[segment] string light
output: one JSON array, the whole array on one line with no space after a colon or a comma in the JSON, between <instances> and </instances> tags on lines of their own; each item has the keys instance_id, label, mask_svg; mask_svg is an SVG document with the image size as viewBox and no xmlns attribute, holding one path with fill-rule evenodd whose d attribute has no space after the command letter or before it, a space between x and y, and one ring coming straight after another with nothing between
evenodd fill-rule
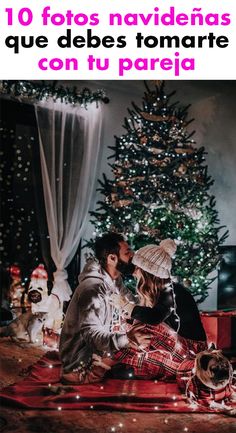
<instances>
[{"instance_id":1,"label":"string light","mask_svg":"<svg viewBox=\"0 0 236 433\"><path fill-rule=\"evenodd\" d=\"M108 103L109 100L104 90L98 90L93 92L87 88L82 89L84 90L79 90L74 87L73 89L67 88L61 85L56 87L55 84L44 84L27 81L14 81L4 80L0 82L0 92L3 94L7 94L13 97L22 99L23 98L27 99L31 101L38 101L47 100L51 97L54 102L58 101L74 105L78 104L86 108L89 103L95 102L97 103L101 102ZM19 137L18 136L19 140L23 137Z\"/></svg>"}]
</instances>

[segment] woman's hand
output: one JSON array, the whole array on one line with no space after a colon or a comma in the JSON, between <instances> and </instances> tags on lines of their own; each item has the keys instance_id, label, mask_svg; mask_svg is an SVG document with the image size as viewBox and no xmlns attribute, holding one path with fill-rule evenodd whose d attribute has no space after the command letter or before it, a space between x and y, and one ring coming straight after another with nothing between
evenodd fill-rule
<instances>
[{"instance_id":1,"label":"woman's hand","mask_svg":"<svg viewBox=\"0 0 236 433\"><path fill-rule=\"evenodd\" d=\"M127 332L127 336L129 340L129 346L132 348L140 350L147 348L150 344L152 336L150 333L145 332L146 324L142 324L138 323L140 324L133 325L131 329Z\"/></svg>"}]
</instances>

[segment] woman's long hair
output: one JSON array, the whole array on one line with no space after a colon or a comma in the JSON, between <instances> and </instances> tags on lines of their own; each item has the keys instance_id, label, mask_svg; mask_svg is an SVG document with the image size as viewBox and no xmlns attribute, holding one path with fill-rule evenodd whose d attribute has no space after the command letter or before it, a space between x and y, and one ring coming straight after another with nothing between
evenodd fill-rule
<instances>
[{"instance_id":1,"label":"woman's long hair","mask_svg":"<svg viewBox=\"0 0 236 433\"><path fill-rule=\"evenodd\" d=\"M143 306L153 307L158 301L158 299L160 295L160 293L163 289L170 281L170 279L162 279L147 272L140 268L139 268L141 275L137 285L137 292L139 296L140 300L140 304Z\"/></svg>"}]
</instances>

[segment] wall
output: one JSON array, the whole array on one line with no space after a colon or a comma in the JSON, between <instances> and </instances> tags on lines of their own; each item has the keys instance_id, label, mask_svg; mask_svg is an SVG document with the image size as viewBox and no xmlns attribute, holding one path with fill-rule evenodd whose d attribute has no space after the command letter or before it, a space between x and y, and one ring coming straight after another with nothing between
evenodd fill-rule
<instances>
[{"instance_id":1,"label":"wall","mask_svg":"<svg viewBox=\"0 0 236 433\"><path fill-rule=\"evenodd\" d=\"M191 124L191 128L196 130L195 139L198 147L205 146L208 153L207 160L209 171L215 181L211 191L216 197L221 225L226 225L229 230L229 236L226 242L227 245L236 245L235 217L236 213L236 176L235 172L236 164L236 81L166 81L166 91L178 90L174 98L184 104L192 104L189 113L190 118L194 117L195 121ZM114 135L119 135L123 133L122 123L131 101L140 102L143 94L144 86L142 81L81 81L77 83L80 88L86 86L92 89L101 88L106 90L110 99L110 103L104 106L103 152L98 177L99 179L103 172L110 173L106 158L111 152L107 147L114 144ZM215 310L217 305L217 293L215 282L208 298L200 307L204 310ZM92 231L89 222L85 234L85 238L90 238ZM95 193L92 208L98 198Z\"/></svg>"}]
</instances>

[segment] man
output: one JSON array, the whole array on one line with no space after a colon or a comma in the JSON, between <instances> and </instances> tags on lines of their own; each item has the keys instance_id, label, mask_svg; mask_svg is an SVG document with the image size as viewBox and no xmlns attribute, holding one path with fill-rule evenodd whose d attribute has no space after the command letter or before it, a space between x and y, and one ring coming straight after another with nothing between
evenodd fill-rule
<instances>
[{"instance_id":1,"label":"man","mask_svg":"<svg viewBox=\"0 0 236 433\"><path fill-rule=\"evenodd\" d=\"M129 332L122 331L118 310L111 305L110 296L116 293L124 296L133 301L133 295L123 287L121 275L132 275L134 268L132 261L133 253L128 244L120 234L114 233L108 233L95 240L95 255L98 261L90 261L85 267L79 278L79 284L73 296L67 311L60 339L59 350L63 368L62 379L63 383L86 383L86 378L94 355L108 356L114 352L126 347L130 347L134 344L144 347L148 345L151 337L142 333L143 324L135 327ZM97 381L94 377L91 381Z\"/></svg>"}]
</instances>

